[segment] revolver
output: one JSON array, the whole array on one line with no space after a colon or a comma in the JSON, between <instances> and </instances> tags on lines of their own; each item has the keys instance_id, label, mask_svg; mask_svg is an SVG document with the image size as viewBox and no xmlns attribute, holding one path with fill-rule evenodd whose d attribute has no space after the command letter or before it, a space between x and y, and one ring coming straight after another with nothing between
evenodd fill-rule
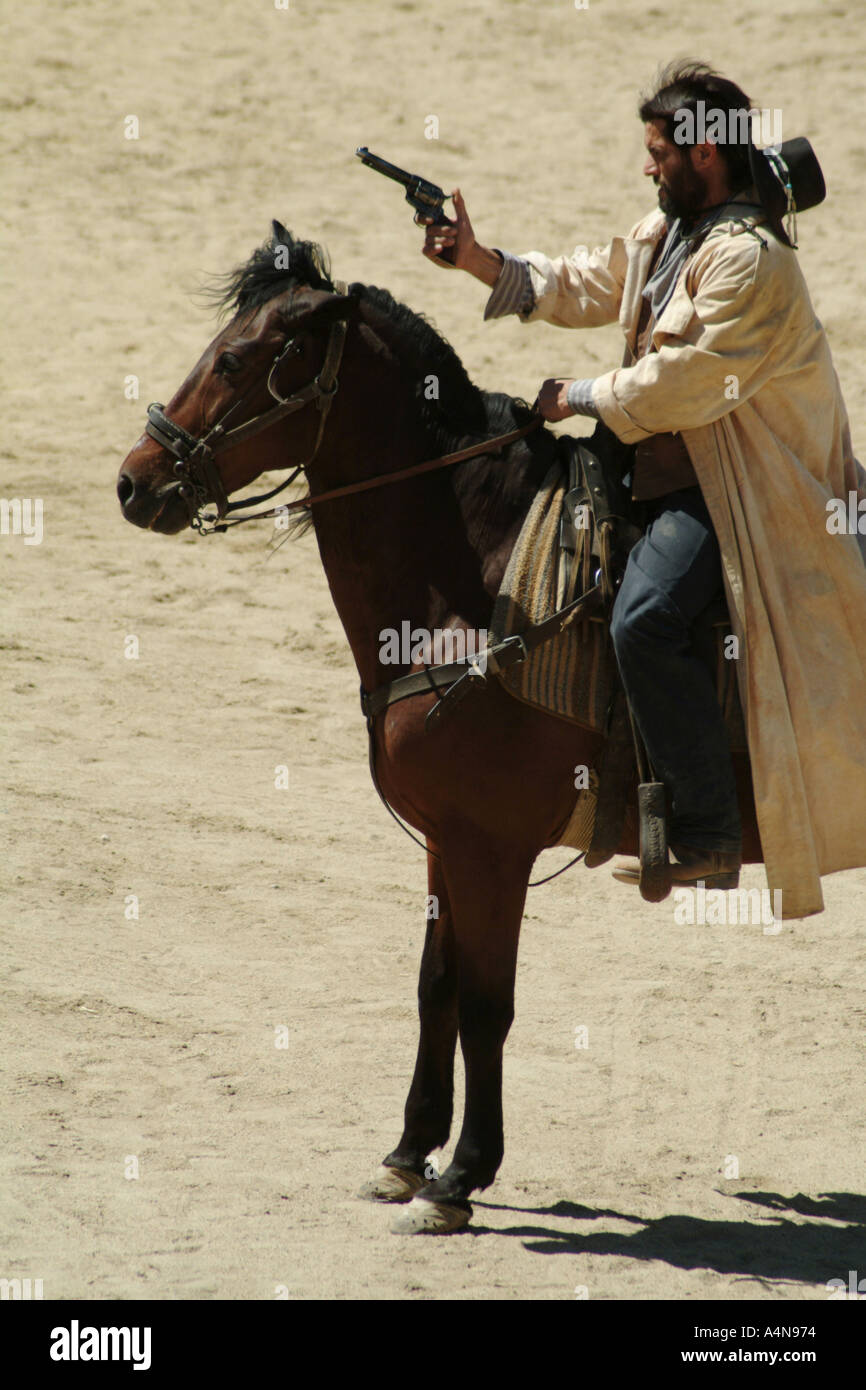
<instances>
[{"instance_id":1,"label":"revolver","mask_svg":"<svg viewBox=\"0 0 866 1390\"><path fill-rule=\"evenodd\" d=\"M406 200L416 211L416 223L420 214L428 216L437 224L446 222L443 207L444 201L452 195L446 194L442 188L418 175L411 174L372 153L365 147L359 147L355 152L365 165L404 186ZM438 255L438 259L453 263L453 248L449 248Z\"/></svg>"}]
</instances>

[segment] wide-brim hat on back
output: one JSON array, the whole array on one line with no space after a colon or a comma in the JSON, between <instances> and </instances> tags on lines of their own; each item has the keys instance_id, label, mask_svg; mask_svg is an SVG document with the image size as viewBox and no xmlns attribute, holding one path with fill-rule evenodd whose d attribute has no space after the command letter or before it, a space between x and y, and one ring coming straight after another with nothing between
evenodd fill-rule
<instances>
[{"instance_id":1,"label":"wide-brim hat on back","mask_svg":"<svg viewBox=\"0 0 866 1390\"><path fill-rule=\"evenodd\" d=\"M773 231L782 242L796 249L796 214L818 205L826 197L826 186L821 168L809 141L804 137L797 137L780 144L759 149L749 140L749 162L754 185ZM787 230L782 220L787 220Z\"/></svg>"}]
</instances>

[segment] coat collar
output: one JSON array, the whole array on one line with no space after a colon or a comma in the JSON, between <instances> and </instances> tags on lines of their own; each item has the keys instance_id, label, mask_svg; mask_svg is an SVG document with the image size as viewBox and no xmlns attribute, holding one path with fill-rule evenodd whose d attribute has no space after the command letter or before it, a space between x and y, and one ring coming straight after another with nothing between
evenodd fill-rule
<instances>
[{"instance_id":1,"label":"coat collar","mask_svg":"<svg viewBox=\"0 0 866 1390\"><path fill-rule=\"evenodd\" d=\"M619 322L630 348L634 350L641 307L641 296L655 251L659 243L667 234L669 224L665 215L659 208L645 217L624 240L627 268L619 317ZM750 185L732 197L721 209L708 234L713 237L723 230L732 233L747 231L767 222L767 214L759 202L754 186ZM691 261L690 256L683 266L677 286L656 327L664 333L678 334L685 328L693 313L690 297L685 290L685 275Z\"/></svg>"}]
</instances>

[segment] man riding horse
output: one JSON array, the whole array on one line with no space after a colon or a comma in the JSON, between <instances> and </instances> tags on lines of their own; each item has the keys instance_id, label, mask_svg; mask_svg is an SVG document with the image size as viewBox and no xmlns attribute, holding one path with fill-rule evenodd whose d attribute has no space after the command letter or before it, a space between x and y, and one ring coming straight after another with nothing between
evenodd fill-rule
<instances>
[{"instance_id":1,"label":"man riding horse","mask_svg":"<svg viewBox=\"0 0 866 1390\"><path fill-rule=\"evenodd\" d=\"M814 313L782 215L822 200L824 180L807 140L790 141L767 157L750 143L750 100L740 88L701 63L676 63L662 71L653 94L640 102L647 154L643 172L657 185L659 208L605 248L549 259L536 251L517 257L477 242L459 189L454 192L456 219L427 228L423 254L441 266L440 253L493 289L484 313L577 328L621 322L628 342L623 366L592 379L553 378L542 383L537 406L550 422L576 414L599 418L624 442L638 444L631 479L632 498L649 504L650 525L632 552L612 611L611 632L624 687L654 768L671 796L672 881L693 884L740 868L742 827L725 725L709 672L691 645L694 620L724 593L738 644L738 677L748 736L762 847L770 886L785 890L785 917L822 910L820 874L866 864L866 574L855 534L831 534L826 515L831 498L866 498L866 475L853 457L846 414L825 334ZM613 870L622 881L638 883L638 868L623 864ZM718 119L711 137L707 111Z\"/></svg>"}]
</instances>

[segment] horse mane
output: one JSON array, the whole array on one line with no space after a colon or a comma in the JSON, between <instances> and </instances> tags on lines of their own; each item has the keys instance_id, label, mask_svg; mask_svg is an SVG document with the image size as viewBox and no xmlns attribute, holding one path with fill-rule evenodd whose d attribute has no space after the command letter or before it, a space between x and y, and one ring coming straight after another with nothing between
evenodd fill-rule
<instances>
[{"instance_id":1,"label":"horse mane","mask_svg":"<svg viewBox=\"0 0 866 1390\"><path fill-rule=\"evenodd\" d=\"M347 292L371 307L415 383L415 399L432 453L446 453L480 438L508 432L531 420L531 411L525 400L481 389L472 382L458 354L426 316L395 300L387 289L354 281ZM213 282L206 292L222 314L235 314L259 308L273 298L297 286L334 291L328 252L317 243L297 238L275 219L272 234L243 264ZM554 446L553 436L538 430L532 436L531 452L539 467L530 468L531 480L527 476L525 448L508 449L503 457L478 456L470 468L459 468L454 475L455 492L464 505L485 514L496 498L511 505L538 486L544 469L549 466ZM310 528L311 512L298 516L289 529L296 535ZM437 378L438 392L432 399L425 386L431 377Z\"/></svg>"},{"instance_id":2,"label":"horse mane","mask_svg":"<svg viewBox=\"0 0 866 1390\"><path fill-rule=\"evenodd\" d=\"M221 314L234 314L258 308L279 294L299 285L334 291L327 252L317 243L298 239L274 219L272 236L252 253L248 260L224 276L216 277L205 291L206 296L213 300Z\"/></svg>"}]
</instances>

